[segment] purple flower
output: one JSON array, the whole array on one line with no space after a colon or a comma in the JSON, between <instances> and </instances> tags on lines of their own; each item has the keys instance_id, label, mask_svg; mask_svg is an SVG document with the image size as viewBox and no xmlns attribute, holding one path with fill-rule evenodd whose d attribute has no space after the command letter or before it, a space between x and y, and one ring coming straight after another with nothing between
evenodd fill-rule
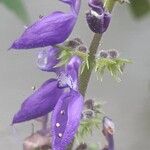
<instances>
[{"instance_id":1,"label":"purple flower","mask_svg":"<svg viewBox=\"0 0 150 150\"><path fill-rule=\"evenodd\" d=\"M83 98L81 94L79 92L77 86L78 88L78 71L81 64L81 63L80 59L76 56L71 58L71 59L66 67L65 71L62 72L63 76L63 78L59 77L59 79L51 79L47 81L34 93L24 101L21 107L21 108L16 114L13 119L13 124L26 121L40 117L44 115L45 115L53 110L52 121L51 130L52 128L52 146L54 150L64 150L71 141L73 138L77 130L81 118L81 114L83 107ZM65 76L65 81L64 79Z\"/></svg>"},{"instance_id":2,"label":"purple flower","mask_svg":"<svg viewBox=\"0 0 150 150\"><path fill-rule=\"evenodd\" d=\"M61 75L58 73L63 72L64 68L65 67L56 67L60 60L59 61L59 56L60 52L59 48L53 47L51 45L49 49L40 51L38 54L37 64L38 68L42 70L43 71L54 72L59 75ZM67 66L68 70L67 68L68 72L70 70L69 67L75 61L75 69L77 64L78 66L81 62L79 58L78 60L75 56L72 60L71 58L71 60Z\"/></svg>"},{"instance_id":3,"label":"purple flower","mask_svg":"<svg viewBox=\"0 0 150 150\"><path fill-rule=\"evenodd\" d=\"M40 69L43 71L47 71L50 72L55 71L59 68L54 68L57 64L59 62L58 59L59 49L57 48L53 48L55 47L50 46L50 48L46 50L43 50L38 53L37 65L39 68Z\"/></svg>"},{"instance_id":4,"label":"purple flower","mask_svg":"<svg viewBox=\"0 0 150 150\"><path fill-rule=\"evenodd\" d=\"M56 79L52 79L48 80L36 91L30 96L26 99L25 100L21 106L21 108L14 117L13 120L13 124L16 123L18 123L26 121L40 117L48 113L53 110L58 100L63 93L64 91L64 89L61 89L57 87L57 83L58 84Z\"/></svg>"},{"instance_id":5,"label":"purple flower","mask_svg":"<svg viewBox=\"0 0 150 150\"><path fill-rule=\"evenodd\" d=\"M108 145L102 150L114 150L114 141L113 137L114 131L115 126L112 120L113 119L107 118L109 117L104 117L103 120L103 133L108 143Z\"/></svg>"},{"instance_id":6,"label":"purple flower","mask_svg":"<svg viewBox=\"0 0 150 150\"><path fill-rule=\"evenodd\" d=\"M91 8L91 10L87 13L86 14L86 19L89 27L93 32L98 33L104 33L107 29L109 25L111 17L111 14L109 12L104 9L102 1L96 0L89 0L89 5Z\"/></svg>"},{"instance_id":7,"label":"purple flower","mask_svg":"<svg viewBox=\"0 0 150 150\"><path fill-rule=\"evenodd\" d=\"M71 11L67 13L62 12L58 11L54 12L51 14L45 17L43 17L36 22L32 25L27 28L24 32L19 39L18 39L12 44L11 48L18 49L26 49L42 47L49 46L53 46L60 43L64 42L69 36L71 33L76 22L80 6L80 0L59 0L66 3L70 5L71 9Z\"/></svg>"}]
</instances>

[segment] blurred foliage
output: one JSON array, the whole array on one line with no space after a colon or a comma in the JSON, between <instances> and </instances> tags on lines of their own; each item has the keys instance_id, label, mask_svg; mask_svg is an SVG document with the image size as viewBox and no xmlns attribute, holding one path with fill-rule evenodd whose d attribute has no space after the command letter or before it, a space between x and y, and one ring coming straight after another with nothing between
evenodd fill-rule
<instances>
[{"instance_id":1,"label":"blurred foliage","mask_svg":"<svg viewBox=\"0 0 150 150\"><path fill-rule=\"evenodd\" d=\"M29 20L27 13L25 9L24 4L21 0L0 0L1 3L5 5L5 6L16 14L22 21L26 22L30 21Z\"/></svg>"},{"instance_id":2,"label":"blurred foliage","mask_svg":"<svg viewBox=\"0 0 150 150\"><path fill-rule=\"evenodd\" d=\"M150 0L130 0L130 4L129 5L131 9L131 11L136 18L141 18L150 13Z\"/></svg>"}]
</instances>

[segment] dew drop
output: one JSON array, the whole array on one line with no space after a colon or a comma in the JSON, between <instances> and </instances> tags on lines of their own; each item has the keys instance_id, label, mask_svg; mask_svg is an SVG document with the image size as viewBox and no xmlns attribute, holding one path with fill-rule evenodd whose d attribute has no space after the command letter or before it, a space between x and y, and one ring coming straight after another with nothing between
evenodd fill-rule
<instances>
[{"instance_id":1,"label":"dew drop","mask_svg":"<svg viewBox=\"0 0 150 150\"><path fill-rule=\"evenodd\" d=\"M58 123L56 123L56 127L60 127L60 124Z\"/></svg>"},{"instance_id":2,"label":"dew drop","mask_svg":"<svg viewBox=\"0 0 150 150\"><path fill-rule=\"evenodd\" d=\"M59 133L58 136L59 137L61 138L62 137L62 133Z\"/></svg>"},{"instance_id":3,"label":"dew drop","mask_svg":"<svg viewBox=\"0 0 150 150\"><path fill-rule=\"evenodd\" d=\"M65 114L65 111L63 110L61 110L60 114L63 115Z\"/></svg>"},{"instance_id":4,"label":"dew drop","mask_svg":"<svg viewBox=\"0 0 150 150\"><path fill-rule=\"evenodd\" d=\"M25 25L24 24L24 28L27 29L29 27Z\"/></svg>"},{"instance_id":5,"label":"dew drop","mask_svg":"<svg viewBox=\"0 0 150 150\"><path fill-rule=\"evenodd\" d=\"M33 91L36 90L36 86L32 86L31 88Z\"/></svg>"}]
</instances>

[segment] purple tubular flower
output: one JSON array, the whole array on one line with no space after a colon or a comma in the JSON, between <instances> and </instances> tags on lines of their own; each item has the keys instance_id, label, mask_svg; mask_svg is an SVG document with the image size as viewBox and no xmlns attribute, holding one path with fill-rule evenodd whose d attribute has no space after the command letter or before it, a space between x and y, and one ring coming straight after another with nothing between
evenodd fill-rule
<instances>
[{"instance_id":1,"label":"purple tubular flower","mask_svg":"<svg viewBox=\"0 0 150 150\"><path fill-rule=\"evenodd\" d=\"M109 117L104 117L103 120L103 131L102 131L108 143L107 147L106 147L102 150L114 150L114 141L113 137L114 131L115 126L112 120L113 119L107 118Z\"/></svg>"},{"instance_id":2,"label":"purple tubular flower","mask_svg":"<svg viewBox=\"0 0 150 150\"><path fill-rule=\"evenodd\" d=\"M70 143L74 136L78 128L81 119L81 115L84 103L83 102L83 97L79 92L77 89L78 73L79 68L81 63L79 58L75 56L76 57L72 57L67 66L65 72L66 78L65 82L63 78L59 80L57 79L52 79L45 82L38 90L25 100L26 101L22 104L21 108L18 113L14 116L13 120L13 124L18 123L39 117L40 117L48 113L53 110L52 119L52 125L51 129L52 135L52 144L53 150L65 150L68 144ZM59 81L63 83L64 81L67 86L59 87ZM65 87L67 87L68 91Z\"/></svg>"},{"instance_id":3,"label":"purple tubular flower","mask_svg":"<svg viewBox=\"0 0 150 150\"><path fill-rule=\"evenodd\" d=\"M79 125L79 123L81 119L81 115L83 107L83 98L81 94L79 92L71 90L71 91L60 98L53 112L52 117L52 125L51 129L52 133L52 144L53 150L65 150L68 144L70 143L74 136L76 132Z\"/></svg>"},{"instance_id":4,"label":"purple tubular flower","mask_svg":"<svg viewBox=\"0 0 150 150\"><path fill-rule=\"evenodd\" d=\"M22 122L37 118L47 114L48 113L53 110L58 100L64 93L65 87L69 87L72 88L71 85L75 85L73 86L77 87L78 72L79 66L79 58L73 57L70 61L68 66L66 70L68 77L65 82L66 82L67 86L64 86L60 88L58 85L59 81L58 79L51 79L47 81L34 93L25 100L21 107L21 108L14 117L13 120L13 124ZM64 83L63 78L59 80Z\"/></svg>"},{"instance_id":5,"label":"purple tubular flower","mask_svg":"<svg viewBox=\"0 0 150 150\"><path fill-rule=\"evenodd\" d=\"M20 110L16 113L13 119L13 124L16 123L18 123L26 121L40 117L48 113L53 110L59 98L62 94L64 91L64 89L61 89L57 87L57 80L55 79L51 79L49 80L48 80L36 91L24 101L22 105Z\"/></svg>"},{"instance_id":6,"label":"purple tubular flower","mask_svg":"<svg viewBox=\"0 0 150 150\"><path fill-rule=\"evenodd\" d=\"M91 10L87 13L86 14L86 18L89 28L95 33L100 33L100 34L104 33L107 29L109 25L111 18L111 14L107 11L104 9L102 1L96 0L89 0L89 5L91 8Z\"/></svg>"},{"instance_id":7,"label":"purple tubular flower","mask_svg":"<svg viewBox=\"0 0 150 150\"><path fill-rule=\"evenodd\" d=\"M67 3L72 7L71 12L67 13L57 11L45 17L43 17L36 22L32 25L27 28L18 40L17 40L12 44L11 48L18 49L28 49L41 47L50 46L50 45L53 46L60 43L64 42L69 36L71 33L76 22L80 6L80 0L60 0L63 2Z\"/></svg>"},{"instance_id":8,"label":"purple tubular flower","mask_svg":"<svg viewBox=\"0 0 150 150\"><path fill-rule=\"evenodd\" d=\"M57 48L55 48L51 46L49 49L40 51L38 54L37 66L43 71L47 71L49 72L54 71L57 69L55 68L54 68L59 61L58 62L58 57L59 49Z\"/></svg>"}]
</instances>

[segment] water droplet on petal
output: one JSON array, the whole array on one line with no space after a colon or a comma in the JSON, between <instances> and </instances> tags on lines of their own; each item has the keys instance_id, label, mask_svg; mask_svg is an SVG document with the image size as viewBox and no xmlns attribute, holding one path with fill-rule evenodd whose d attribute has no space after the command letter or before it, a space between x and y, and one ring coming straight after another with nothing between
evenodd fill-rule
<instances>
[{"instance_id":1,"label":"water droplet on petal","mask_svg":"<svg viewBox=\"0 0 150 150\"><path fill-rule=\"evenodd\" d=\"M65 111L63 110L61 110L60 114L63 115L65 114Z\"/></svg>"},{"instance_id":2,"label":"water droplet on petal","mask_svg":"<svg viewBox=\"0 0 150 150\"><path fill-rule=\"evenodd\" d=\"M58 123L56 123L56 127L60 127L60 124Z\"/></svg>"},{"instance_id":3,"label":"water droplet on petal","mask_svg":"<svg viewBox=\"0 0 150 150\"><path fill-rule=\"evenodd\" d=\"M61 138L62 137L62 133L59 133L58 136L59 137Z\"/></svg>"},{"instance_id":4,"label":"water droplet on petal","mask_svg":"<svg viewBox=\"0 0 150 150\"><path fill-rule=\"evenodd\" d=\"M24 28L27 29L29 27L25 25Z\"/></svg>"},{"instance_id":5,"label":"water droplet on petal","mask_svg":"<svg viewBox=\"0 0 150 150\"><path fill-rule=\"evenodd\" d=\"M36 86L32 86L31 88L33 91L36 90Z\"/></svg>"}]
</instances>

